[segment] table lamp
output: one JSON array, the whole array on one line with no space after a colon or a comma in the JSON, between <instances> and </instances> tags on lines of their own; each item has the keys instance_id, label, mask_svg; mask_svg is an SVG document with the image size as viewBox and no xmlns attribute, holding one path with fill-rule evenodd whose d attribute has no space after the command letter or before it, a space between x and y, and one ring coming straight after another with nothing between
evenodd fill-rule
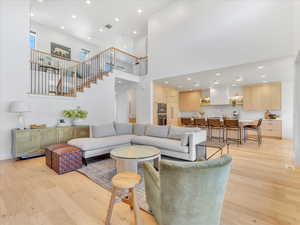
<instances>
[{"instance_id":1,"label":"table lamp","mask_svg":"<svg viewBox=\"0 0 300 225\"><path fill-rule=\"evenodd\" d=\"M13 101L10 105L10 112L15 113L19 114L18 115L19 124L17 128L21 129L25 129L24 113L26 112L30 112L30 109L28 104L22 101Z\"/></svg>"}]
</instances>

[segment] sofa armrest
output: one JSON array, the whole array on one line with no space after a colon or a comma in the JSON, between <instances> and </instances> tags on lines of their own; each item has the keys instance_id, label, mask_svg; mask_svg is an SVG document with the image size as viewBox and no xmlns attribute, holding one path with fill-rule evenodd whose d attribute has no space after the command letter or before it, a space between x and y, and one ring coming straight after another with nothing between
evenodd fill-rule
<instances>
[{"instance_id":1,"label":"sofa armrest","mask_svg":"<svg viewBox=\"0 0 300 225\"><path fill-rule=\"evenodd\" d=\"M206 141L207 137L207 133L206 130L202 130L201 132L196 132L188 133L188 140L189 146L196 146L196 145L201 143L205 141Z\"/></svg>"},{"instance_id":2,"label":"sofa armrest","mask_svg":"<svg viewBox=\"0 0 300 225\"><path fill-rule=\"evenodd\" d=\"M159 189L160 185L160 179L159 174L155 169L149 162L145 162L144 165L144 173L147 173L148 176L147 177L151 178L152 181Z\"/></svg>"}]
</instances>

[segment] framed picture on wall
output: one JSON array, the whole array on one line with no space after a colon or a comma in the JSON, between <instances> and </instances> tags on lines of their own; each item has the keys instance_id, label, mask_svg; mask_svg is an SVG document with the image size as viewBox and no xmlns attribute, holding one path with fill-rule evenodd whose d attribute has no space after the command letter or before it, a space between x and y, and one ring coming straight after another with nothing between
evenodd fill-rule
<instances>
[{"instance_id":1,"label":"framed picture on wall","mask_svg":"<svg viewBox=\"0 0 300 225\"><path fill-rule=\"evenodd\" d=\"M51 55L55 57L62 57L66 59L71 59L71 48L58 44L57 44L53 42L51 42Z\"/></svg>"}]
</instances>

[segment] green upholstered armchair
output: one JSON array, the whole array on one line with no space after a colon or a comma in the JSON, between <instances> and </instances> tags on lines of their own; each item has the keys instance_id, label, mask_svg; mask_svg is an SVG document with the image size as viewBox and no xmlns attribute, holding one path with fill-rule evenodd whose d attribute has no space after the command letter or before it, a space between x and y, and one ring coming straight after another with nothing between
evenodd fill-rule
<instances>
[{"instance_id":1,"label":"green upholstered armchair","mask_svg":"<svg viewBox=\"0 0 300 225\"><path fill-rule=\"evenodd\" d=\"M217 159L207 161L193 162L183 162L164 160L160 161L160 169L158 173L150 163L145 163L144 167L146 196L149 206L157 221L161 225L219 225L222 211L224 196L230 173L232 159L230 155L225 155Z\"/></svg>"}]
</instances>

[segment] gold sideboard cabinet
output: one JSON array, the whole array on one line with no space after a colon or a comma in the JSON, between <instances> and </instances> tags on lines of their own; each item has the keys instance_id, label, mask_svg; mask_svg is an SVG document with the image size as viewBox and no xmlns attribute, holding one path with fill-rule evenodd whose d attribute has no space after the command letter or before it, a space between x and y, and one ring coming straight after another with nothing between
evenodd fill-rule
<instances>
[{"instance_id":1,"label":"gold sideboard cabinet","mask_svg":"<svg viewBox=\"0 0 300 225\"><path fill-rule=\"evenodd\" d=\"M70 139L78 138L89 137L89 126L73 126L71 127L56 127L52 128L32 129L24 129L26 130L14 129L12 131L12 151L14 158L28 158L36 156L43 155L44 154L44 150L47 146L55 144L60 144L67 143Z\"/></svg>"}]
</instances>

